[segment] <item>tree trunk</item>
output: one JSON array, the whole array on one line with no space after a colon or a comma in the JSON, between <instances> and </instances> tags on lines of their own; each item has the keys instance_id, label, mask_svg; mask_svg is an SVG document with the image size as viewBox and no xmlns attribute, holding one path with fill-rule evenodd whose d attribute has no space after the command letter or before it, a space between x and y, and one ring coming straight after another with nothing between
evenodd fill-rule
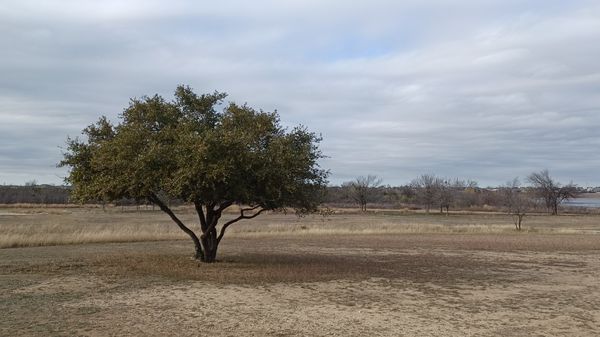
<instances>
[{"instance_id":1,"label":"tree trunk","mask_svg":"<svg viewBox=\"0 0 600 337\"><path fill-rule=\"evenodd\" d=\"M521 228L522 221L525 215L526 214L518 213L514 213L513 215L514 225L515 223L515 228L517 231L521 231L522 226Z\"/></svg>"},{"instance_id":2,"label":"tree trunk","mask_svg":"<svg viewBox=\"0 0 600 337\"><path fill-rule=\"evenodd\" d=\"M202 248L201 244L194 242L195 244L195 253L194 258L197 260L203 261L205 256L203 251Z\"/></svg>"},{"instance_id":3,"label":"tree trunk","mask_svg":"<svg viewBox=\"0 0 600 337\"><path fill-rule=\"evenodd\" d=\"M206 211L204 214L201 204L196 205L197 212L201 213L200 218L202 234L200 238L204 254L203 258L200 260L206 263L212 263L216 262L216 256L219 242L217 232L217 224L221 216L220 208L216 210L214 209L215 205L211 204L206 205Z\"/></svg>"},{"instance_id":4,"label":"tree trunk","mask_svg":"<svg viewBox=\"0 0 600 337\"><path fill-rule=\"evenodd\" d=\"M201 258L201 261L208 263L216 262L216 256L218 248L218 242L216 230L217 229L213 229L207 233L203 235L201 240L203 248L204 254L203 258Z\"/></svg>"}]
</instances>

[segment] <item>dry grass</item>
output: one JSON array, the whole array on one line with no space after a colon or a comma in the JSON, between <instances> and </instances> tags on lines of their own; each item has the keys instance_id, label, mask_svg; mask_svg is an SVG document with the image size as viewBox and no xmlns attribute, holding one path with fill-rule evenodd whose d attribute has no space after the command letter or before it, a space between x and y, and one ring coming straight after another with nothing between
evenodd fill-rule
<instances>
[{"instance_id":1,"label":"dry grass","mask_svg":"<svg viewBox=\"0 0 600 337\"><path fill-rule=\"evenodd\" d=\"M0 302L4 316L0 323L0 335L13 336L121 335L150 336L172 335L195 336L199 331L212 336L420 336L596 336L600 323L598 279L600 275L600 235L544 235L532 233L526 235L470 234L342 235L267 235L248 238L236 235L223 242L220 263L207 265L191 260L191 243L186 241L119 243L9 249L0 249Z\"/></svg>"},{"instance_id":2,"label":"dry grass","mask_svg":"<svg viewBox=\"0 0 600 337\"><path fill-rule=\"evenodd\" d=\"M99 208L29 208L0 208L0 248L90 243L97 242L125 242L188 239L165 214L159 211L114 207L103 210ZM455 213L448 216L415 212L382 210L365 214L344 210L337 210L336 214L326 217L316 215L303 218L299 218L291 214L266 214L250 221L241 222L233 226L227 236L266 236L294 234L299 235L323 235L356 234L366 235L379 234L414 234L425 233L480 234L484 233L507 234L515 232L509 216L499 213ZM578 215L556 216L536 215L525 218L523 233L562 234L600 234L600 215ZM183 207L176 210L182 219L193 228L197 228L196 216L191 208ZM228 213L225 218L233 217L236 213Z\"/></svg>"},{"instance_id":3,"label":"dry grass","mask_svg":"<svg viewBox=\"0 0 600 337\"><path fill-rule=\"evenodd\" d=\"M117 227L113 225L82 226L74 225L54 224L42 225L42 226L30 224L18 224L4 230L0 242L0 248L44 246L71 244L78 244L100 242L123 242L169 240L182 239L185 235L176 228L168 227L163 224L149 224L145 225L135 224L123 224Z\"/></svg>"}]
</instances>

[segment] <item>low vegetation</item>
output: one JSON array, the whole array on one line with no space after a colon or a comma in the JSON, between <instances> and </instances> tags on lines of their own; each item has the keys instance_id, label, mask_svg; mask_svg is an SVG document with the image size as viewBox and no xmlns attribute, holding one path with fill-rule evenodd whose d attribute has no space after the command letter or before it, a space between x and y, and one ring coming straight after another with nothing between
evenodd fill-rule
<instances>
[{"instance_id":1,"label":"low vegetation","mask_svg":"<svg viewBox=\"0 0 600 337\"><path fill-rule=\"evenodd\" d=\"M83 208L0 208L0 230L3 234L0 238L0 248L15 247L89 243L96 242L122 242L172 240L187 238L162 212L150 208L122 207L85 207ZM292 234L299 235L378 234L453 233L474 233L487 234L510 233L514 228L510 217L503 213L478 212L468 213L454 212L447 216L404 210L380 210L366 213L343 209L338 209L329 214L321 215L316 214L300 218L293 214L275 213L266 213L263 218L250 220L231 229L231 236L246 237L267 236ZM522 232L555 234L598 233L600 229L597 224L598 215L579 215L555 217L542 214L529 215L528 225ZM178 207L174 210L183 221L193 223L197 219L192 207ZM233 209L223 215L224 220L235 218L237 210Z\"/></svg>"}]
</instances>

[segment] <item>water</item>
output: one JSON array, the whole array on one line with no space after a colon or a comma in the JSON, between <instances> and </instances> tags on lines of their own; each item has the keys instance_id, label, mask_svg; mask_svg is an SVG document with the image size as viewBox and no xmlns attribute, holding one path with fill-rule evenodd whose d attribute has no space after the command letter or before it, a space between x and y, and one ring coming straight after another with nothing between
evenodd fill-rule
<instances>
[{"instance_id":1,"label":"water","mask_svg":"<svg viewBox=\"0 0 600 337\"><path fill-rule=\"evenodd\" d=\"M575 207L600 208L600 198L576 198L565 201L560 205Z\"/></svg>"}]
</instances>

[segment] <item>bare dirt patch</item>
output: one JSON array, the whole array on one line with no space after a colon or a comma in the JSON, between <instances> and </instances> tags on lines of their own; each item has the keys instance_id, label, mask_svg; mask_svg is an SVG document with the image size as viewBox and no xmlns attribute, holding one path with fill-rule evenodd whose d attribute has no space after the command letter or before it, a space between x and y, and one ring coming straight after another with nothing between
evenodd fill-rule
<instances>
[{"instance_id":1,"label":"bare dirt patch","mask_svg":"<svg viewBox=\"0 0 600 337\"><path fill-rule=\"evenodd\" d=\"M487 335L508 336L596 336L600 328L600 237L579 235L508 235L407 234L401 235L287 235L225 238L220 262L212 265L200 264L190 259L192 246L186 241L96 244L0 250L0 306L4 314L0 324L0 335L15 336L79 335L86 336L126 335L153 336L175 335L186 336L477 336Z\"/></svg>"}]
</instances>

